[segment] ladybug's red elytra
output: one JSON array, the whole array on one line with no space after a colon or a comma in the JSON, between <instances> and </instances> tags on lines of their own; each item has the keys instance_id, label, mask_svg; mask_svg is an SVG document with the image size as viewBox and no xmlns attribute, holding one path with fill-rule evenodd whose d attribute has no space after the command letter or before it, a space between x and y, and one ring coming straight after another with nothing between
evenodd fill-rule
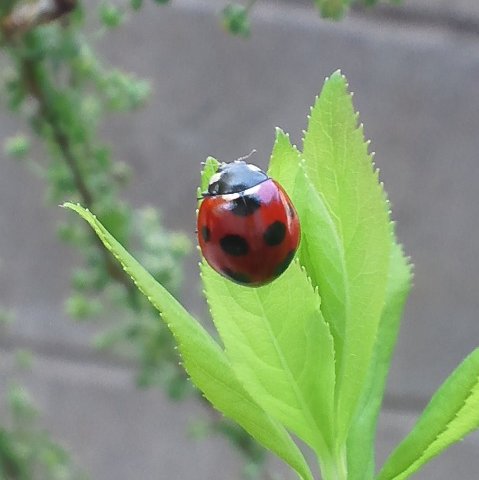
<instances>
[{"instance_id":1,"label":"ladybug's red elytra","mask_svg":"<svg viewBox=\"0 0 479 480\"><path fill-rule=\"evenodd\" d=\"M283 273L292 261L300 241L300 226L298 216L290 199L282 187L257 166L238 160L230 163L222 163L210 180L207 192L203 193L197 219L198 240L203 256L211 267L225 277L239 284L256 287L269 283Z\"/></svg>"}]
</instances>

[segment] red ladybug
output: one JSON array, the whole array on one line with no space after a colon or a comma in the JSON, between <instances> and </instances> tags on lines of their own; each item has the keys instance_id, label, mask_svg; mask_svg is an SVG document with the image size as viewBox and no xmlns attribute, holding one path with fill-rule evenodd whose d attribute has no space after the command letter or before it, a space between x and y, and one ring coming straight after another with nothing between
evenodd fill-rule
<instances>
[{"instance_id":1,"label":"red ladybug","mask_svg":"<svg viewBox=\"0 0 479 480\"><path fill-rule=\"evenodd\" d=\"M217 172L211 178L207 191L202 195L203 200L200 206L197 221L198 240L203 255L211 267L227 278L239 284L257 287L270 282L283 273L292 261L300 241L300 228L298 216L288 196L282 187L257 166L238 160L231 163L222 163Z\"/></svg>"}]
</instances>

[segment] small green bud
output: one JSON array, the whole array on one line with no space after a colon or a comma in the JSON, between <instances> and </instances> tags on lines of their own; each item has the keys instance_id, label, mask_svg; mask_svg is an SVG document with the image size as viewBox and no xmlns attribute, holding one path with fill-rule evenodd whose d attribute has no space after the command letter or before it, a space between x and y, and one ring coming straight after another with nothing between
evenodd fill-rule
<instances>
[{"instance_id":1,"label":"small green bud","mask_svg":"<svg viewBox=\"0 0 479 480\"><path fill-rule=\"evenodd\" d=\"M4 149L6 154L13 157L17 159L24 159L28 155L31 146L30 141L27 137L21 134L19 134L9 138L5 141Z\"/></svg>"},{"instance_id":2,"label":"small green bud","mask_svg":"<svg viewBox=\"0 0 479 480\"><path fill-rule=\"evenodd\" d=\"M91 269L78 268L73 271L72 278L71 283L72 281L72 286L76 291L80 292L85 291L91 289L94 284L94 279L95 281L94 275Z\"/></svg>"},{"instance_id":3,"label":"small green bud","mask_svg":"<svg viewBox=\"0 0 479 480\"><path fill-rule=\"evenodd\" d=\"M67 314L74 318L78 320L83 320L96 314L101 310L101 306L98 300L90 299L85 297L81 295L74 295L67 299L65 307Z\"/></svg>"},{"instance_id":4,"label":"small green bud","mask_svg":"<svg viewBox=\"0 0 479 480\"><path fill-rule=\"evenodd\" d=\"M349 2L347 2L344 0L315 0L316 5L319 10L322 17L327 18L334 20L340 20L344 15L347 6Z\"/></svg>"},{"instance_id":5,"label":"small green bud","mask_svg":"<svg viewBox=\"0 0 479 480\"><path fill-rule=\"evenodd\" d=\"M17 111L22 104L26 97L26 92L24 84L16 77L14 77L7 80L5 84L6 95L7 103L8 107L13 111Z\"/></svg>"},{"instance_id":6,"label":"small green bud","mask_svg":"<svg viewBox=\"0 0 479 480\"><path fill-rule=\"evenodd\" d=\"M75 68L78 73L84 76L89 77L94 77L97 73L98 66L97 61L94 54L91 49L88 45L83 44L79 46L78 55L72 60L72 64Z\"/></svg>"},{"instance_id":7,"label":"small green bud","mask_svg":"<svg viewBox=\"0 0 479 480\"><path fill-rule=\"evenodd\" d=\"M33 419L37 414L37 412L30 396L26 389L18 385L14 385L9 388L8 394L8 400L9 406L15 416L15 417L25 419Z\"/></svg>"},{"instance_id":8,"label":"small green bud","mask_svg":"<svg viewBox=\"0 0 479 480\"><path fill-rule=\"evenodd\" d=\"M234 35L240 36L245 38L250 35L250 23L247 8L239 4L230 4L223 9L221 13L221 21L223 26L226 30Z\"/></svg>"},{"instance_id":9,"label":"small green bud","mask_svg":"<svg viewBox=\"0 0 479 480\"><path fill-rule=\"evenodd\" d=\"M132 171L131 167L127 163L122 161L118 161L113 164L112 171L112 175L117 182L122 186L127 184L131 177Z\"/></svg>"},{"instance_id":10,"label":"small green bud","mask_svg":"<svg viewBox=\"0 0 479 480\"><path fill-rule=\"evenodd\" d=\"M100 7L100 20L105 26L109 28L113 28L118 27L122 23L123 19L123 14L119 8L110 3L103 3Z\"/></svg>"},{"instance_id":11,"label":"small green bud","mask_svg":"<svg viewBox=\"0 0 479 480\"><path fill-rule=\"evenodd\" d=\"M178 233L172 235L170 239L171 243L171 250L173 255L180 257L187 254L191 251L191 243L187 236Z\"/></svg>"},{"instance_id":12,"label":"small green bud","mask_svg":"<svg viewBox=\"0 0 479 480\"><path fill-rule=\"evenodd\" d=\"M134 10L138 10L142 7L143 1L144 0L130 0L130 4L132 9Z\"/></svg>"},{"instance_id":13,"label":"small green bud","mask_svg":"<svg viewBox=\"0 0 479 480\"><path fill-rule=\"evenodd\" d=\"M101 112L101 107L100 103L97 98L91 95L86 95L81 104L81 114L83 118L87 119L93 123L100 116Z\"/></svg>"},{"instance_id":14,"label":"small green bud","mask_svg":"<svg viewBox=\"0 0 479 480\"><path fill-rule=\"evenodd\" d=\"M22 349L20 349L15 352L15 362L19 368L26 370L30 369L31 368L33 363L33 359L32 352L28 350Z\"/></svg>"},{"instance_id":15,"label":"small green bud","mask_svg":"<svg viewBox=\"0 0 479 480\"><path fill-rule=\"evenodd\" d=\"M151 92L151 87L149 81L140 80L136 80L131 82L128 89L128 93L130 102L130 107L128 108L134 109L142 106L148 98Z\"/></svg>"}]
</instances>

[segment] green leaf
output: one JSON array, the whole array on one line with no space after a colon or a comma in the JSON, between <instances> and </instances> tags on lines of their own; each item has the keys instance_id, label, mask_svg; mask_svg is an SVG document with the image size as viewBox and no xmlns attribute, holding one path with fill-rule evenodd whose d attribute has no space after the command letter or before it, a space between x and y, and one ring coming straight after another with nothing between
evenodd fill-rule
<instances>
[{"instance_id":1,"label":"green leaf","mask_svg":"<svg viewBox=\"0 0 479 480\"><path fill-rule=\"evenodd\" d=\"M320 13L323 18L329 18L334 20L338 20L342 18L350 2L349 0L313 0Z\"/></svg>"},{"instance_id":2,"label":"green leaf","mask_svg":"<svg viewBox=\"0 0 479 480\"><path fill-rule=\"evenodd\" d=\"M319 309L320 299L303 270L295 260L283 275L270 284L259 288L243 287L224 279L205 264L201 268L207 298L215 324L225 346L225 350L236 374L249 393L260 406L313 448L321 456L327 449L332 437L334 379L334 351L332 337Z\"/></svg>"},{"instance_id":3,"label":"green leaf","mask_svg":"<svg viewBox=\"0 0 479 480\"><path fill-rule=\"evenodd\" d=\"M268 175L280 183L287 192L294 204L297 210L300 205L296 205L295 197L295 189L296 177L298 173L302 159L301 154L297 148L291 144L288 134L284 133L280 128L276 128L276 135L268 170Z\"/></svg>"},{"instance_id":4,"label":"green leaf","mask_svg":"<svg viewBox=\"0 0 479 480\"><path fill-rule=\"evenodd\" d=\"M422 467L428 461L475 429L479 427L479 347L469 355L456 369L434 395L412 430L387 459L384 466L378 476L378 480L401 480L407 478Z\"/></svg>"},{"instance_id":5,"label":"green leaf","mask_svg":"<svg viewBox=\"0 0 479 480\"><path fill-rule=\"evenodd\" d=\"M411 286L411 267L403 253L401 246L397 244L393 234L393 240L387 285L385 308L382 313L374 349L373 358L367 379L365 388L348 437L348 480L365 480L372 479L374 475L374 448L376 427L392 356L398 335L402 311Z\"/></svg>"},{"instance_id":6,"label":"green leaf","mask_svg":"<svg viewBox=\"0 0 479 480\"><path fill-rule=\"evenodd\" d=\"M299 215L303 233L299 253L300 262L305 268L314 285L320 288L321 296L321 310L332 331L338 345L342 342L343 332L338 329L337 319L345 317L345 300L348 296L347 287L347 274L342 243L334 221L320 193L316 191L305 172L305 165L298 150L292 146L287 135L278 129L268 173L284 187L292 200Z\"/></svg>"},{"instance_id":7,"label":"green leaf","mask_svg":"<svg viewBox=\"0 0 479 480\"><path fill-rule=\"evenodd\" d=\"M325 304L325 308L337 310L330 320L334 336L337 362L336 401L338 443L344 441L363 389L371 360L380 318L384 306L391 244L388 210L384 193L378 179L378 172L374 170L366 142L349 94L345 77L338 72L326 81L321 94L311 112L307 131L304 138L304 157L306 173L325 205L334 224L342 248L336 253L344 259L341 267L346 273L344 296L334 306ZM321 277L312 281L318 281L319 292L322 292ZM321 243L317 247L320 256Z\"/></svg>"},{"instance_id":8,"label":"green leaf","mask_svg":"<svg viewBox=\"0 0 479 480\"><path fill-rule=\"evenodd\" d=\"M197 387L204 393L206 398L219 410L239 424L261 444L275 453L287 463L305 480L311 480L313 477L301 453L283 427L269 417L255 402L245 390L235 375L227 358L219 346L204 329L182 306L171 294L159 284L153 278L108 232L98 220L88 211L77 205L66 203L64 206L74 210L89 223L105 246L114 255L142 292L158 310L177 340L179 350L186 370Z\"/></svg>"},{"instance_id":9,"label":"green leaf","mask_svg":"<svg viewBox=\"0 0 479 480\"><path fill-rule=\"evenodd\" d=\"M201 178L200 191L199 193L207 192L208 188L209 180L212 175L215 174L219 166L219 162L213 157L208 157L206 161L203 169L201 173Z\"/></svg>"}]
</instances>

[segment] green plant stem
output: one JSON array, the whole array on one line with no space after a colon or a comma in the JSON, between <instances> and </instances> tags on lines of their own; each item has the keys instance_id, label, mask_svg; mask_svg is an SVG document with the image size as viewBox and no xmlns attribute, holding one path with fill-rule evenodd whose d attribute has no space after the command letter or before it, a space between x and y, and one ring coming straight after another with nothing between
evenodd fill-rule
<instances>
[{"instance_id":1,"label":"green plant stem","mask_svg":"<svg viewBox=\"0 0 479 480\"><path fill-rule=\"evenodd\" d=\"M323 456L320 460L320 467L322 478L324 480L347 480L348 476L347 471L346 455L346 451L345 447L341 447L343 448L338 448L335 454L331 454L328 458Z\"/></svg>"}]
</instances>

